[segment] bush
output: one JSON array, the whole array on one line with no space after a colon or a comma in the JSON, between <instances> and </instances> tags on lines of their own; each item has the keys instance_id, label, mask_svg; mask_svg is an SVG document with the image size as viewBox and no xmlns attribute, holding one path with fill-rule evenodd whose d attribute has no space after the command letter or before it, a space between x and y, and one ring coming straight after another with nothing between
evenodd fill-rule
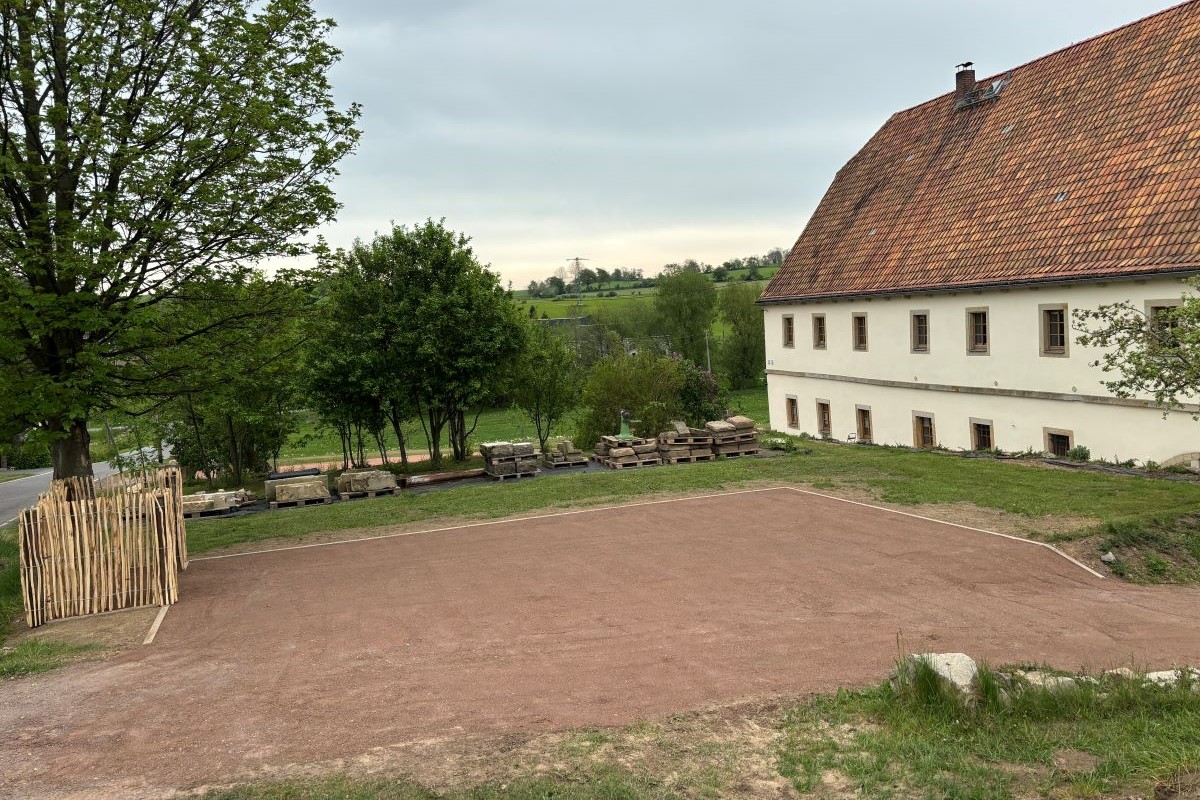
<instances>
[{"instance_id":1,"label":"bush","mask_svg":"<svg viewBox=\"0 0 1200 800\"><path fill-rule=\"evenodd\" d=\"M42 469L51 467L53 463L49 447L45 445L33 444L27 444L22 446L14 447L10 446L0 447L0 454L7 455L8 467L18 470Z\"/></svg>"},{"instance_id":2,"label":"bush","mask_svg":"<svg viewBox=\"0 0 1200 800\"><path fill-rule=\"evenodd\" d=\"M1090 449L1085 446L1080 445L1076 445L1067 452L1066 457L1069 460L1079 462L1088 462L1090 459Z\"/></svg>"},{"instance_id":3,"label":"bush","mask_svg":"<svg viewBox=\"0 0 1200 800\"><path fill-rule=\"evenodd\" d=\"M628 412L637 423L632 427L638 436L653 436L665 429L672 420L683 416L680 395L685 379L681 361L646 351L631 355L622 352L603 358L595 364L585 386L583 397L583 413L575 441L580 448L591 448L601 435L614 435L618 433L622 411Z\"/></svg>"}]
</instances>

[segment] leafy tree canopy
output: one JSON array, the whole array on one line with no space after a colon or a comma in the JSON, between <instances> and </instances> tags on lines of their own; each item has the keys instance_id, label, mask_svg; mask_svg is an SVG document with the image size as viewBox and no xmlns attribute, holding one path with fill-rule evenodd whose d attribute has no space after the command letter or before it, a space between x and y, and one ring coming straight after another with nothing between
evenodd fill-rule
<instances>
[{"instance_id":1,"label":"leafy tree canopy","mask_svg":"<svg viewBox=\"0 0 1200 800\"><path fill-rule=\"evenodd\" d=\"M332 218L337 207L328 183L357 140L358 107L336 108L327 75L340 53L325 40L332 23L316 16L307 0L62 0L56 3L0 2L0 350L0 377L9 390L0 395L0 419L41 426L55 437L55 475L89 474L87 420L91 411L150 394L179 394L204 371L204 364L176 364L165 374L154 369L153 353L210 333L228 320L219 308L190 330L164 329L161 307L190 303L196 286L237 275L257 258L298 253L295 237Z\"/></svg>"}]
</instances>

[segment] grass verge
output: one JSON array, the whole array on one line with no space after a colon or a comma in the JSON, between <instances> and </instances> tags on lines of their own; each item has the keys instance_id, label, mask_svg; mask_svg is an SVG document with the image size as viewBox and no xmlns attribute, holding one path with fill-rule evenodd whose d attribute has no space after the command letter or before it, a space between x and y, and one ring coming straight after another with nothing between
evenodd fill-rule
<instances>
[{"instance_id":1,"label":"grass verge","mask_svg":"<svg viewBox=\"0 0 1200 800\"><path fill-rule=\"evenodd\" d=\"M747 484L768 482L808 484L821 489L861 489L885 502L903 505L967 503L1032 518L1083 517L1106 523L1137 525L1151 518L1163 518L1162 508L1171 509L1174 518L1200 513L1200 485L1094 473L1051 470L1013 463L887 448L851 446L812 442L802 452L766 459L748 458L637 470L564 475L547 475L531 481L467 486L422 494L404 493L398 496L273 513L189 523L189 550L197 554L240 543L282 538L293 539L313 533L415 523L440 517L486 519L517 515L542 510L629 502L655 494L680 494L733 489Z\"/></svg>"},{"instance_id":2,"label":"grass verge","mask_svg":"<svg viewBox=\"0 0 1200 800\"><path fill-rule=\"evenodd\" d=\"M75 661L84 656L97 652L100 648L94 645L84 645L50 641L34 638L25 638L14 646L0 648L0 678L24 676L53 670Z\"/></svg>"},{"instance_id":3,"label":"grass verge","mask_svg":"<svg viewBox=\"0 0 1200 800\"><path fill-rule=\"evenodd\" d=\"M1172 797L1159 787L1186 782L1200 766L1200 693L1190 686L1166 688L1117 679L1103 679L1068 690L1028 689L1013 696L1009 704L983 702L971 706L938 692L897 693L889 683L866 691L843 692L796 707L787 718L778 751L779 768L801 793L851 789L864 797L918 796L955 798L1070 797L1127 796Z\"/></svg>"}]
</instances>

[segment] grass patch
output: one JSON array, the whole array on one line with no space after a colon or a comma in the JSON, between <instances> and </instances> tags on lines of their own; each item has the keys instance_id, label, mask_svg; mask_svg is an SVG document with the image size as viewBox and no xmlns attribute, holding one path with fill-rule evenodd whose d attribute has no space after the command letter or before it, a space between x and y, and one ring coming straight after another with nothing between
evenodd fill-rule
<instances>
[{"instance_id":1,"label":"grass patch","mask_svg":"<svg viewBox=\"0 0 1200 800\"><path fill-rule=\"evenodd\" d=\"M93 653L100 649L97 645L84 645L55 642L37 638L25 638L12 647L0 648L0 677L19 677L44 672L58 668L78 659L82 656Z\"/></svg>"},{"instance_id":2,"label":"grass patch","mask_svg":"<svg viewBox=\"0 0 1200 800\"><path fill-rule=\"evenodd\" d=\"M1107 521L1096 527L1049 537L1050 542L1078 542L1085 548L1084 553L1099 563L1099 557L1111 551L1117 560L1106 566L1115 574L1132 582L1147 584L1172 583L1200 583L1200 515L1187 506L1174 508L1168 513L1159 512L1131 518Z\"/></svg>"},{"instance_id":3,"label":"grass patch","mask_svg":"<svg viewBox=\"0 0 1200 800\"><path fill-rule=\"evenodd\" d=\"M299 511L199 521L189 524L189 549L197 554L237 543L275 538L294 538L317 532L407 524L443 517L496 518L547 509L621 503L658 493L688 493L736 488L749 482L798 483L866 489L885 502L903 505L967 503L1030 517L1058 515L1087 516L1108 522L1132 524L1160 514L1163 507L1200 515L1200 486L1135 477L1041 469L1020 464L904 450L810 442L805 452L764 459L739 459L642 470L544 476L531 481L474 486L309 508Z\"/></svg>"},{"instance_id":4,"label":"grass patch","mask_svg":"<svg viewBox=\"0 0 1200 800\"><path fill-rule=\"evenodd\" d=\"M664 800L678 797L647 778L616 770L596 770L592 774L569 780L550 778L524 779L501 785L488 785L460 791L438 792L408 782L382 779L356 780L340 777L318 780L295 781L249 786L211 792L202 796L204 800L365 800L637 800L641 798L660 798Z\"/></svg>"},{"instance_id":5,"label":"grass patch","mask_svg":"<svg viewBox=\"0 0 1200 800\"><path fill-rule=\"evenodd\" d=\"M0 526L0 643L8 636L14 624L23 613L23 607L20 590L19 553L16 536L16 525Z\"/></svg>"},{"instance_id":6,"label":"grass patch","mask_svg":"<svg viewBox=\"0 0 1200 800\"><path fill-rule=\"evenodd\" d=\"M1200 694L1189 687L1167 688L1115 680L1064 691L1029 689L1015 695L1010 705L984 702L969 706L922 681L901 696L888 683L867 691L843 692L796 707L787 718L778 754L780 769L802 793L833 785L865 797L1009 798L1023 796L1093 796L1115 792L1152 796L1155 782L1200 768Z\"/></svg>"},{"instance_id":7,"label":"grass patch","mask_svg":"<svg viewBox=\"0 0 1200 800\"><path fill-rule=\"evenodd\" d=\"M0 483L17 480L28 476L25 474L4 473L0 472Z\"/></svg>"}]
</instances>

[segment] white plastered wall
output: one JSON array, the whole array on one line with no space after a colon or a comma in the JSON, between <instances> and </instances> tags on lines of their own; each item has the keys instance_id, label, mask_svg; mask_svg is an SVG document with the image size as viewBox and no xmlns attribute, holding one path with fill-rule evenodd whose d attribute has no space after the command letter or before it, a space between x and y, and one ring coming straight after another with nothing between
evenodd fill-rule
<instances>
[{"instance_id":1,"label":"white plastered wall","mask_svg":"<svg viewBox=\"0 0 1200 800\"><path fill-rule=\"evenodd\" d=\"M876 443L913 444L913 412L926 412L934 415L938 444L955 450L972 448L970 419L991 420L995 447L1010 451L1045 449L1045 428L1071 431L1075 444L1087 446L1094 457L1166 461L1200 451L1200 424L1185 413L1162 414L1159 409L1107 404L1095 400L1113 396L1100 383L1106 376L1091 364L1100 353L1078 345L1072 330L1066 356L1042 356L1042 308L1065 303L1068 311L1126 300L1141 308L1154 301L1177 301L1190 287L1174 277L1149 280L1051 286L992 291L901 296L863 300L767 306L765 312L769 403L773 429L816 432L816 399L830 401L834 437L844 439L855 430L855 406L870 406ZM989 346L986 355L967 352L967 309L987 308L989 324ZM929 313L929 352L911 352L911 315L915 310ZM868 315L868 350L856 351L852 345L852 315ZM825 314L826 349L813 348L812 314ZM795 347L785 348L782 342L783 315L794 317ZM787 426L786 398L798 399L799 428ZM1007 391L1038 396L1004 396Z\"/></svg>"}]
</instances>

